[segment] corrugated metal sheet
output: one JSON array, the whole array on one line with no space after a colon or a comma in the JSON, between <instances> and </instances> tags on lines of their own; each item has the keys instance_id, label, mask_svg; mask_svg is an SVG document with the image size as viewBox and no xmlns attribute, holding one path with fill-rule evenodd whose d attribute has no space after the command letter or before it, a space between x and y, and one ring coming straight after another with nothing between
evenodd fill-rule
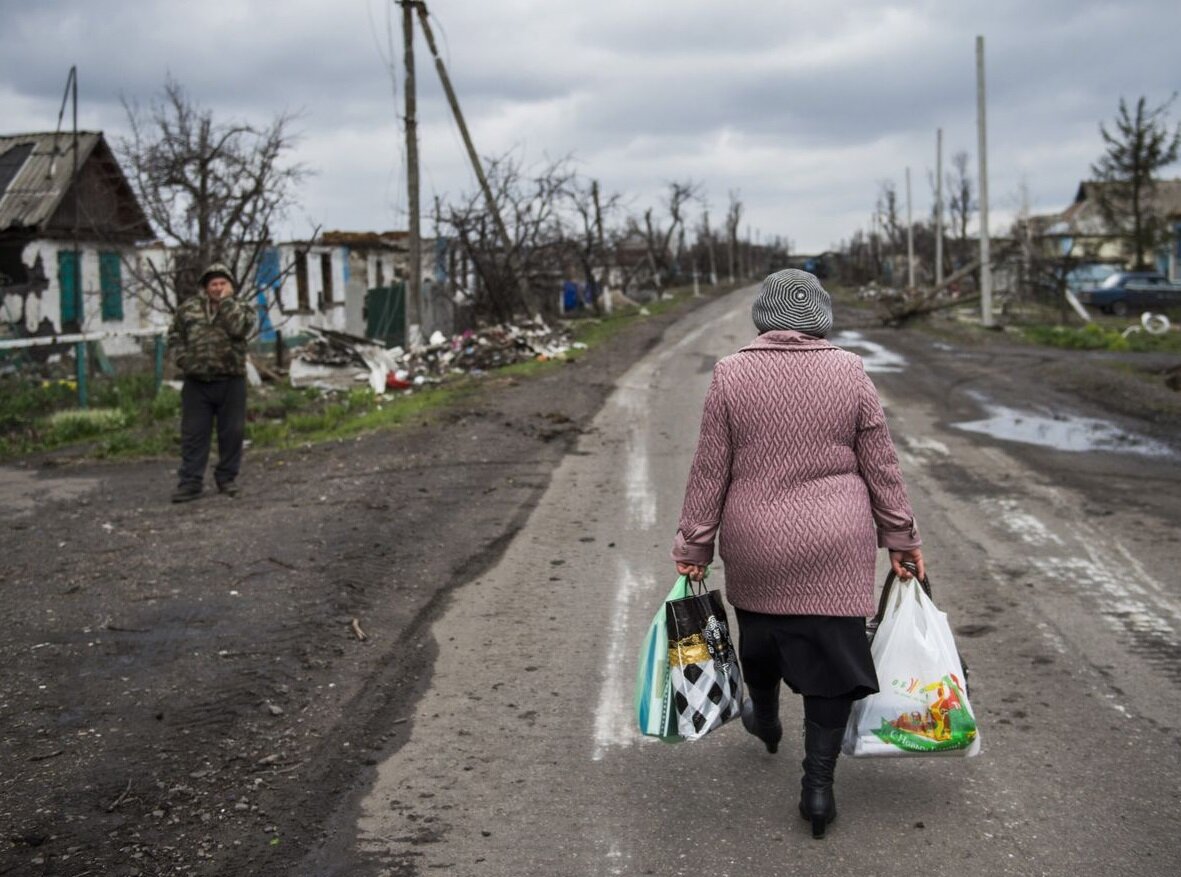
<instances>
[{"instance_id":1,"label":"corrugated metal sheet","mask_svg":"<svg viewBox=\"0 0 1181 877\"><path fill-rule=\"evenodd\" d=\"M0 193L0 231L23 227L39 227L51 218L65 195L72 175L74 164L72 132L38 133L0 137L0 157L13 147L23 144L32 144L33 149L4 191ZM79 167L84 163L100 140L101 134L94 132L79 132Z\"/></svg>"}]
</instances>

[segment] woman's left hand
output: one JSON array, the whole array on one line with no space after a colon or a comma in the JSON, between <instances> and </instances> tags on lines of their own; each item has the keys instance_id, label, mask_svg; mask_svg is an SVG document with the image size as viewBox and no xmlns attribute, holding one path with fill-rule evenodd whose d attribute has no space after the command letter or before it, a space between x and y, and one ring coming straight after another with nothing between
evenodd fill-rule
<instances>
[{"instance_id":1,"label":"woman's left hand","mask_svg":"<svg viewBox=\"0 0 1181 877\"><path fill-rule=\"evenodd\" d=\"M676 562L676 568L679 575L686 575L693 581L698 582L702 581L705 575L706 567L707 566L680 562Z\"/></svg>"},{"instance_id":2,"label":"woman's left hand","mask_svg":"<svg viewBox=\"0 0 1181 877\"><path fill-rule=\"evenodd\" d=\"M921 550L917 548L908 550L890 550L889 553L892 569L904 581L911 579L911 572L902 564L911 562L916 568L919 580L925 579L926 575L925 566Z\"/></svg>"}]
</instances>

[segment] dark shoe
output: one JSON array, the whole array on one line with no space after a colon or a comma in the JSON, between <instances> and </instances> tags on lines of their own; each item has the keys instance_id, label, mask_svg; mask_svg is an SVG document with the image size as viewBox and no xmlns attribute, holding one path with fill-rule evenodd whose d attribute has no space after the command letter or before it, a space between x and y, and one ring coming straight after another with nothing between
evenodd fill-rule
<instances>
[{"instance_id":1,"label":"dark shoe","mask_svg":"<svg viewBox=\"0 0 1181 877\"><path fill-rule=\"evenodd\" d=\"M239 494L239 488L234 481L224 482L217 485L218 492L235 499Z\"/></svg>"},{"instance_id":2,"label":"dark shoe","mask_svg":"<svg viewBox=\"0 0 1181 877\"><path fill-rule=\"evenodd\" d=\"M763 741L769 753L774 754L783 735L783 731L779 716L779 686L769 690L752 689L748 684L747 689L749 697L744 701L741 713L741 721L746 730Z\"/></svg>"},{"instance_id":3,"label":"dark shoe","mask_svg":"<svg viewBox=\"0 0 1181 877\"><path fill-rule=\"evenodd\" d=\"M171 496L172 503L180 503L187 502L198 499L202 494L202 486L199 484L182 484L175 489Z\"/></svg>"},{"instance_id":4,"label":"dark shoe","mask_svg":"<svg viewBox=\"0 0 1181 877\"><path fill-rule=\"evenodd\" d=\"M813 838L823 838L828 824L835 820L837 814L833 790L834 772L845 732L845 728L826 728L806 719L805 724L805 757L802 763L804 771L799 809L802 817L811 821Z\"/></svg>"}]
</instances>

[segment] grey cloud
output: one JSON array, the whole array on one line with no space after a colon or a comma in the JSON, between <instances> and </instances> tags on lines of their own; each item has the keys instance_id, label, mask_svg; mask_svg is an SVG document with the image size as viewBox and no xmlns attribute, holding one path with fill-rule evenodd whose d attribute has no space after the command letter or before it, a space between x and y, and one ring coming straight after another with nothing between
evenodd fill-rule
<instances>
[{"instance_id":1,"label":"grey cloud","mask_svg":"<svg viewBox=\"0 0 1181 877\"><path fill-rule=\"evenodd\" d=\"M1173 34L1181 30L1181 6L1162 0L1125 3L1003 0L989 3L912 2L886 5L870 0L825 4L802 0L754 0L726 6L711 2L488 3L436 0L437 30L480 150L486 153L516 145L530 158L575 152L586 172L647 199L673 174L706 180L716 207L731 187L742 186L754 225L781 231L814 248L849 233L850 217L868 214L878 179L915 168L917 212L924 214L934 129L945 127L947 147L975 153L973 36L988 35L990 158L996 193L1014 191L1024 173L1043 208L1061 207L1101 147L1096 125L1113 114L1120 95L1166 99L1177 83ZM0 3L0 81L19 96L43 104L45 124L53 124L68 65L79 64L86 115L116 134L125 123L118 95L149 100L169 69L198 100L219 114L262 121L280 109L302 109L300 155L321 172L304 190L304 210L339 225L387 227L395 220L390 205L398 202L400 146L395 124L400 110L375 43L386 45L386 5L378 0L347 3L210 3L44 0ZM467 189L471 181L453 137L425 156L425 172L440 192ZM449 125L446 106L420 41L420 116L427 125ZM737 166L724 167L717 144L722 131L732 132ZM505 118L529 120L506 132Z\"/></svg>"}]
</instances>

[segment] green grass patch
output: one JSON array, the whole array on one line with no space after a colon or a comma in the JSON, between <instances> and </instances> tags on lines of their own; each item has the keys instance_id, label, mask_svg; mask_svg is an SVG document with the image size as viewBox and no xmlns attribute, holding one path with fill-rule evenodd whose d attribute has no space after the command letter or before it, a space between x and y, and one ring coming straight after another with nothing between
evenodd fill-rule
<instances>
[{"instance_id":1,"label":"green grass patch","mask_svg":"<svg viewBox=\"0 0 1181 877\"><path fill-rule=\"evenodd\" d=\"M590 314L572 319L571 328L574 341L586 344L589 349L602 343L631 323L664 313L678 307L685 301L692 298L692 286L668 289L663 299L649 302L640 309L628 307L609 315L596 316ZM717 288L702 284L701 291L703 296L714 297L726 294L746 285L749 281L719 284ZM580 351L571 351L570 358L576 358Z\"/></svg>"},{"instance_id":2,"label":"green grass patch","mask_svg":"<svg viewBox=\"0 0 1181 877\"><path fill-rule=\"evenodd\" d=\"M254 447L284 448L313 443L346 439L401 424L430 412L474 392L478 385L472 378L462 378L442 385L429 386L412 394L392 397L376 397L369 388L351 390L344 398L326 399L314 409L293 414L282 420L268 420L247 422L247 436Z\"/></svg>"},{"instance_id":3,"label":"green grass patch","mask_svg":"<svg viewBox=\"0 0 1181 877\"><path fill-rule=\"evenodd\" d=\"M90 408L88 409L68 409L55 412L46 419L46 437L49 442L56 444L64 444L93 437L122 429L129 424L129 417L119 408Z\"/></svg>"},{"instance_id":4,"label":"green grass patch","mask_svg":"<svg viewBox=\"0 0 1181 877\"><path fill-rule=\"evenodd\" d=\"M79 446L75 452L107 460L179 455L180 394L166 385L156 392L151 372L92 379L89 385L90 409L77 411L77 388L72 380L50 381L12 377L0 378L0 460ZM464 376L448 378L443 384L425 386L408 395L376 396L367 386L328 395L315 389L273 384L251 389L247 397L247 436L253 448L285 448L346 439L413 421L477 392L488 377L529 378L562 366L564 359L524 361L491 371L483 378ZM570 321L573 340L592 348L633 323L668 311L683 304L692 294L691 286L668 290L664 299L646 304L646 313L632 307L601 317L585 316ZM731 291L741 284L702 287L703 294L711 298ZM577 359L585 351L576 349L567 352L565 360Z\"/></svg>"},{"instance_id":5,"label":"green grass patch","mask_svg":"<svg viewBox=\"0 0 1181 877\"><path fill-rule=\"evenodd\" d=\"M1143 331L1130 333L1126 338L1120 330L1092 323L1082 327L1047 325L1036 325L1020 327L1020 332L1026 339L1040 344L1067 349L1145 352L1181 352L1181 333L1171 331L1161 335L1152 335Z\"/></svg>"}]
</instances>

